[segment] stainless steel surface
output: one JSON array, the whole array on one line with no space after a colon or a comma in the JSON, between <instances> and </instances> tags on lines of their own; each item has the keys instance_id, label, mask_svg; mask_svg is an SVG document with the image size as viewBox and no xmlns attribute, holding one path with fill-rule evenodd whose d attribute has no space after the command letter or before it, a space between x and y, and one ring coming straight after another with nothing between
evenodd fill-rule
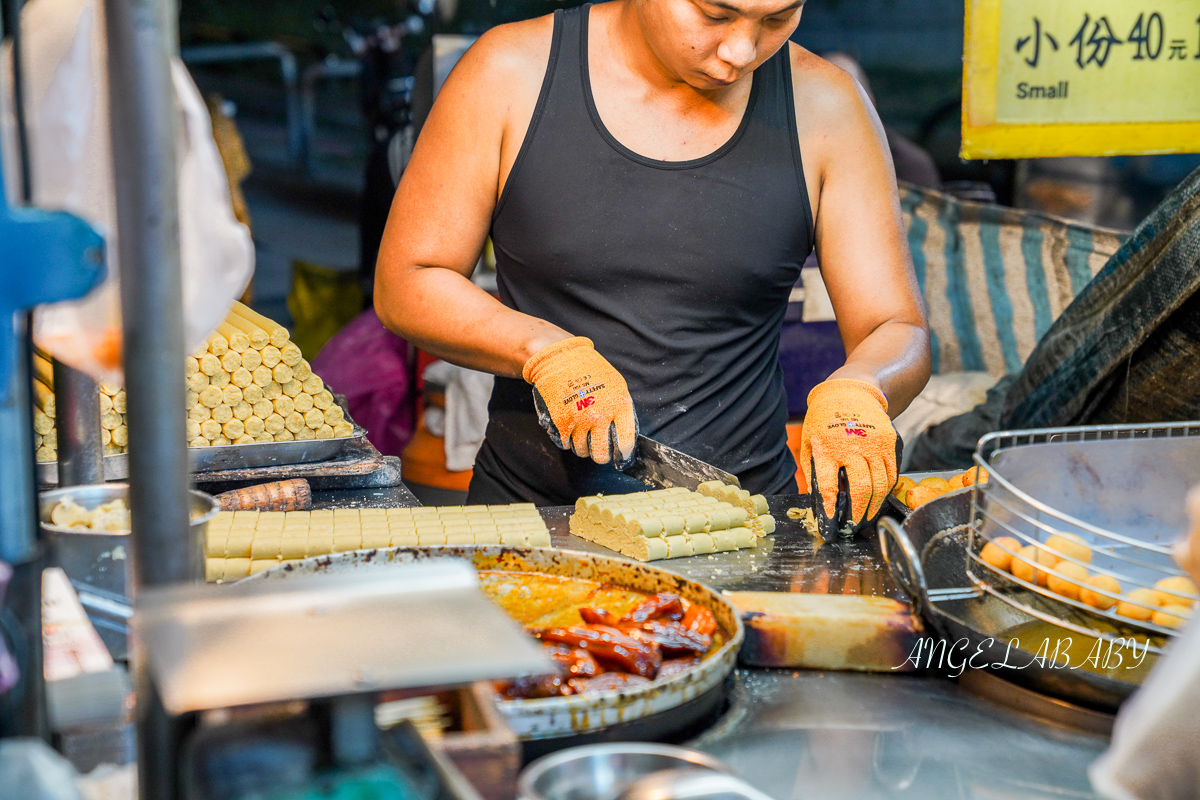
<instances>
[{"instance_id":1,"label":"stainless steel surface","mask_svg":"<svg viewBox=\"0 0 1200 800\"><path fill-rule=\"evenodd\" d=\"M787 517L788 508L809 507L810 495L778 495L767 497L770 512L776 520L776 532L760 541L757 548L651 562L656 566L709 585L731 590L799 592L878 596L904 601L908 599L884 566L877 538L865 535L826 543L815 540L798 521ZM553 546L616 557L613 551L569 534L568 523L573 507L559 506L539 509L550 530Z\"/></svg>"},{"instance_id":2,"label":"stainless steel surface","mask_svg":"<svg viewBox=\"0 0 1200 800\"><path fill-rule=\"evenodd\" d=\"M129 479L128 455L124 453L102 455L101 466L103 473L103 481L124 481ZM36 462L36 477L38 486L50 486L57 485L59 481L59 462Z\"/></svg>"},{"instance_id":3,"label":"stainless steel surface","mask_svg":"<svg viewBox=\"0 0 1200 800\"><path fill-rule=\"evenodd\" d=\"M59 733L108 727L115 728L127 723L130 711L127 701L131 691L128 675L123 666L117 665L98 672L84 672L68 678L47 682L47 697L50 719L55 731Z\"/></svg>"},{"instance_id":4,"label":"stainless steel surface","mask_svg":"<svg viewBox=\"0 0 1200 800\"><path fill-rule=\"evenodd\" d=\"M341 575L300 575L288 580L247 580L229 585L145 587L136 598L138 624L165 707L174 714L255 703L345 695L408 687L456 684L528 674L543 674L553 669L536 642L479 591L475 570L458 560L444 560L438 563L397 565L385 570L363 570Z\"/></svg>"},{"instance_id":5,"label":"stainless steel surface","mask_svg":"<svg viewBox=\"0 0 1200 800\"><path fill-rule=\"evenodd\" d=\"M1047 724L1025 714L988 703L943 677L780 670L737 670L731 711L713 728L687 744L716 756L753 786L777 800L999 800L1058 800L1094 798L1085 769L1109 744L1106 737Z\"/></svg>"},{"instance_id":6,"label":"stainless steel surface","mask_svg":"<svg viewBox=\"0 0 1200 800\"><path fill-rule=\"evenodd\" d=\"M53 375L55 396L59 462L58 469L63 485L70 486L104 483L103 448L100 431L99 391L97 383L88 375L72 368L56 359L53 363Z\"/></svg>"},{"instance_id":7,"label":"stainless steel surface","mask_svg":"<svg viewBox=\"0 0 1200 800\"><path fill-rule=\"evenodd\" d=\"M663 770L638 779L620 794L618 800L771 800L771 798L735 776L692 767Z\"/></svg>"},{"instance_id":8,"label":"stainless steel surface","mask_svg":"<svg viewBox=\"0 0 1200 800\"><path fill-rule=\"evenodd\" d=\"M335 489L321 490L313 489L313 509L359 508L381 508L420 507L420 503L407 487L402 483L395 486L375 488Z\"/></svg>"},{"instance_id":9,"label":"stainless steel surface","mask_svg":"<svg viewBox=\"0 0 1200 800\"><path fill-rule=\"evenodd\" d=\"M330 439L297 440L284 442L236 444L202 447L188 447L186 451L189 472L196 473L220 470L321 462L340 456L349 445L361 441L367 432L356 424L352 436ZM103 456L104 480L126 480L129 476L129 456L125 453ZM59 465L55 462L42 462L37 465L38 483L42 485L57 485Z\"/></svg>"},{"instance_id":10,"label":"stainless steel surface","mask_svg":"<svg viewBox=\"0 0 1200 800\"><path fill-rule=\"evenodd\" d=\"M42 492L39 497L39 519L44 537L50 548L52 561L66 572L97 631L115 659L128 657L128 624L130 599L134 593L131 532L103 532L58 527L50 522L51 510L67 496L88 509L119 498L128 500L128 484L111 483L92 486L76 486ZM188 541L203 542L208 522L220 509L213 496L193 490L188 493L189 531Z\"/></svg>"},{"instance_id":11,"label":"stainless steel surface","mask_svg":"<svg viewBox=\"0 0 1200 800\"><path fill-rule=\"evenodd\" d=\"M355 424L353 434L348 437L328 439L297 440L280 442L188 448L189 469L194 472L317 462L334 458L342 453L347 444L364 438L367 432Z\"/></svg>"},{"instance_id":12,"label":"stainless steel surface","mask_svg":"<svg viewBox=\"0 0 1200 800\"><path fill-rule=\"evenodd\" d=\"M418 562L466 558L477 568L544 573L614 584L649 592L670 591L710 609L728 638L692 669L648 685L588 695L505 701L498 708L511 730L526 741L592 733L619 723L628 723L679 707L719 686L734 666L745 632L735 609L709 587L653 566L623 559L548 548L518 548L494 546L433 546L429 547L358 550L309 559L264 571L234 585L252 584L318 573L340 573L348 575L388 576L403 565Z\"/></svg>"},{"instance_id":13,"label":"stainless steel surface","mask_svg":"<svg viewBox=\"0 0 1200 800\"><path fill-rule=\"evenodd\" d=\"M1103 736L1111 735L1115 720L1113 715L1081 707L1026 688L985 670L973 669L965 671L959 678L958 686L1001 707L1026 713L1033 717L1051 723Z\"/></svg>"},{"instance_id":14,"label":"stainless steel surface","mask_svg":"<svg viewBox=\"0 0 1200 800\"><path fill-rule=\"evenodd\" d=\"M982 667L1022 686L1088 708L1111 713L1138 688L1144 672L1127 651L1119 667L1108 671L1085 668L1085 659L1060 658L1058 644L1068 649L1074 642L1071 631L1053 624L1045 634L1029 632L1025 647L1020 638L1038 619L1022 611L1019 603L1005 601L991 592L968 592L977 585L966 573L967 549L970 545L971 495L965 491L945 495L920 506L901 524L886 519L880 526L880 537L894 540L902 546L886 549L893 572L911 577L901 582L912 585L918 574L905 559L917 553L925 583L916 588L926 618L946 643L940 651L930 648L917 654L922 666L945 667L948 658L961 661L977 654L972 665ZM1061 636L1051 652L1041 652L1041 642L1061 631ZM1154 657L1141 643L1136 647L1147 670ZM1019 595L1024 589L1007 590Z\"/></svg>"},{"instance_id":15,"label":"stainless steel surface","mask_svg":"<svg viewBox=\"0 0 1200 800\"><path fill-rule=\"evenodd\" d=\"M692 749L667 745L643 743L614 743L575 747L542 757L525 768L518 779L518 799L523 800L615 800L627 788L640 778L664 770L688 767L726 774L730 768L711 755Z\"/></svg>"},{"instance_id":16,"label":"stainless steel surface","mask_svg":"<svg viewBox=\"0 0 1200 800\"><path fill-rule=\"evenodd\" d=\"M37 736L49 740L50 732L45 705L41 640L40 576L44 560L44 545L40 540L36 523L36 488L34 484L33 437L28 328L29 314L20 313L0 319L13 330L0 337L0 347L9 347L14 360L6 382L0 385L0 451L4 456L0 461L0 559L13 567L14 575L0 607L4 617L12 620L12 636L26 656L22 667L27 673L14 689L0 696L0 736ZM4 188L0 169L0 192Z\"/></svg>"},{"instance_id":17,"label":"stainless steel surface","mask_svg":"<svg viewBox=\"0 0 1200 800\"><path fill-rule=\"evenodd\" d=\"M712 480L717 480L740 487L737 477L701 460L642 435L638 435L634 463L622 471L653 488L681 487L693 490L701 483Z\"/></svg>"},{"instance_id":18,"label":"stainless steel surface","mask_svg":"<svg viewBox=\"0 0 1200 800\"><path fill-rule=\"evenodd\" d=\"M1113 639L1114 633L1101 629L1116 623L1121 637L1132 631L1170 638L1177 632L1172 628L1115 616L1115 610L1103 611L1018 578L983 562L977 554L986 542L1006 535L1042 549L1049 537L1066 532L1081 537L1092 550L1090 562L1059 553L1065 561L1083 566L1092 574L1110 575L1121 583L1121 592L1104 594L1151 610L1155 607L1130 600L1126 595L1135 588L1152 587L1161 578L1183 574L1171 556L1170 544L1185 534L1184 498L1200 469L1200 422L1151 426L1111 426L996 433L983 438L974 458L991 473L990 481L975 488L972 515L972 547L968 549L968 573L982 589L1009 603L1020 603L1020 611L1089 637ZM1044 571L1078 586L1078 580L1049 567ZM1014 584L1027 591L1009 591Z\"/></svg>"}]
</instances>

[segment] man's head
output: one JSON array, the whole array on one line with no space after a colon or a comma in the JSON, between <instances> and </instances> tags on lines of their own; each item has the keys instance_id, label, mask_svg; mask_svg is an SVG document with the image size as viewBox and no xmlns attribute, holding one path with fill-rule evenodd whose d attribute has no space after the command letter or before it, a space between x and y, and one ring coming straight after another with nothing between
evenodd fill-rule
<instances>
[{"instance_id":1,"label":"man's head","mask_svg":"<svg viewBox=\"0 0 1200 800\"><path fill-rule=\"evenodd\" d=\"M804 0L635 0L635 6L646 41L653 53L670 73L697 89L712 90L732 83L752 71L785 45L800 19Z\"/></svg>"}]
</instances>

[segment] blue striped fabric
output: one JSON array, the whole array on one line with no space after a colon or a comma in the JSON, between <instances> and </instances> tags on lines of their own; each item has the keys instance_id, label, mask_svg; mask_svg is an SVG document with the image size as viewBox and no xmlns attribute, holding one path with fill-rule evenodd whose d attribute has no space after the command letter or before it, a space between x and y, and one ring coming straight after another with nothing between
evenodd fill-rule
<instances>
[{"instance_id":1,"label":"blue striped fabric","mask_svg":"<svg viewBox=\"0 0 1200 800\"><path fill-rule=\"evenodd\" d=\"M929 225L914 211L924 198L920 192L906 192L901 195L901 206L908 225L908 241L916 277L923 297L926 291L926 260L923 248ZM931 330L932 358L932 371L938 373L939 357L939 338L936 331Z\"/></svg>"},{"instance_id":2,"label":"blue striped fabric","mask_svg":"<svg viewBox=\"0 0 1200 800\"><path fill-rule=\"evenodd\" d=\"M1039 213L969 202L906 184L901 184L901 203L917 278L929 308L935 373L970 370L986 371L998 376L1018 371L1050 325L1119 247L1122 239L1118 232L1065 221Z\"/></svg>"},{"instance_id":3,"label":"blue striped fabric","mask_svg":"<svg viewBox=\"0 0 1200 800\"><path fill-rule=\"evenodd\" d=\"M1045 271L1039 268L1044 238L1041 230L1035 226L1024 229L1022 236L1022 254L1026 267L1026 282L1029 289L1030 300L1033 306L1035 318L1035 334L1040 340L1055 319L1050 310L1050 302Z\"/></svg>"},{"instance_id":4,"label":"blue striped fabric","mask_svg":"<svg viewBox=\"0 0 1200 800\"><path fill-rule=\"evenodd\" d=\"M1014 322L1013 307L1005 283L1005 266L1000 240L1000 225L987 218L995 215L984 214L984 222L979 229L983 252L983 261L997 334L1007 372L1014 372L1020 368L1022 361L1018 355Z\"/></svg>"},{"instance_id":5,"label":"blue striped fabric","mask_svg":"<svg viewBox=\"0 0 1200 800\"><path fill-rule=\"evenodd\" d=\"M968 371L979 371L985 368L982 349L977 335L973 310L967 285L967 265L959 230L961 221L958 204L944 203L939 210L938 220L945 238L943 250L944 260L942 265L946 276L946 287L945 298L949 305L953 334L959 346L961 369ZM935 269L938 265L927 262L927 270Z\"/></svg>"}]
</instances>

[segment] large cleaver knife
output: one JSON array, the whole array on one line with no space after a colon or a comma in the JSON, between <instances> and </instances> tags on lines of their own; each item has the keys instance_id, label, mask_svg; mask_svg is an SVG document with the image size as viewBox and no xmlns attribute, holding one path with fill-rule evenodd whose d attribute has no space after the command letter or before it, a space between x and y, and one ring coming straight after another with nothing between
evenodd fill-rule
<instances>
[{"instance_id":1,"label":"large cleaver knife","mask_svg":"<svg viewBox=\"0 0 1200 800\"><path fill-rule=\"evenodd\" d=\"M717 480L740 487L740 482L736 476L689 455L639 434L633 463L622 471L655 489L678 487L694 490L703 482Z\"/></svg>"}]
</instances>

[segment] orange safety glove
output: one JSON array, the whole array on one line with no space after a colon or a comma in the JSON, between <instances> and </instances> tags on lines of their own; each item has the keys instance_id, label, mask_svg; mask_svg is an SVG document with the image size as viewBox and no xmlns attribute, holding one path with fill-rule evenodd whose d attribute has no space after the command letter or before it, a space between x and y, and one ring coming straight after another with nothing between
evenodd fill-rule
<instances>
[{"instance_id":1,"label":"orange safety glove","mask_svg":"<svg viewBox=\"0 0 1200 800\"><path fill-rule=\"evenodd\" d=\"M824 537L849 527L856 531L879 514L885 499L897 482L900 441L887 412L887 399L879 388L866 382L850 379L831 379L817 385L808 395L808 408L802 431L801 460L807 465L814 499L821 498L815 509Z\"/></svg>"},{"instance_id":2,"label":"orange safety glove","mask_svg":"<svg viewBox=\"0 0 1200 800\"><path fill-rule=\"evenodd\" d=\"M573 450L577 455L604 464L613 459L618 467L626 466L632 461L638 430L636 415L626 382L613 366L595 350L592 341L584 337L574 337L548 346L531 357L523 368L523 378L533 385L533 395L540 423L558 447Z\"/></svg>"}]
</instances>

